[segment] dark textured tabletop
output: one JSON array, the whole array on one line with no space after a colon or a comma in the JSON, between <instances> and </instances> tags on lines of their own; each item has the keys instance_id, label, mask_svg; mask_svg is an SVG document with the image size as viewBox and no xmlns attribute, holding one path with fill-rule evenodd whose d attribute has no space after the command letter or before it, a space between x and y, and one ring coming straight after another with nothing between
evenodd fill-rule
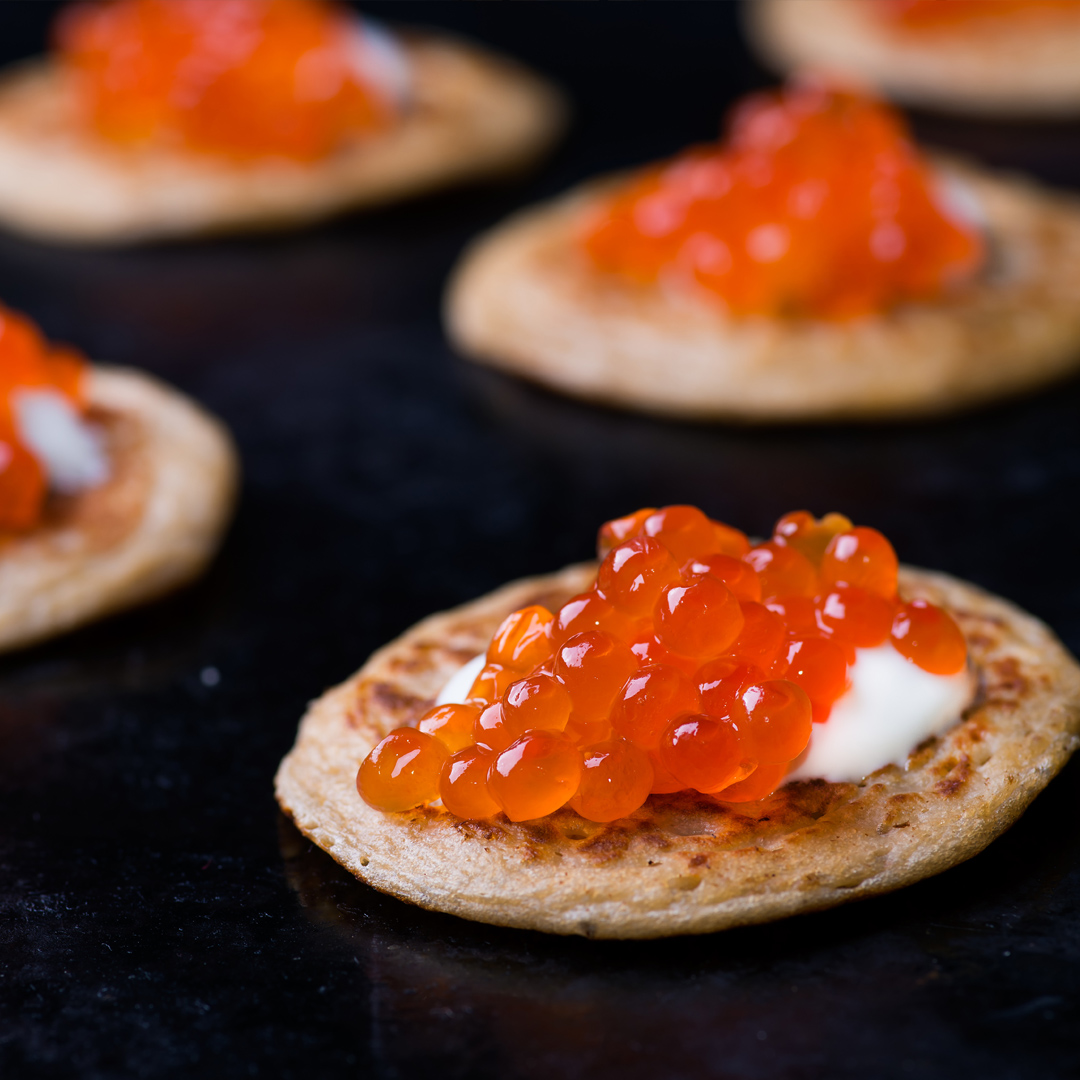
<instances>
[{"instance_id":1,"label":"dark textured tabletop","mask_svg":"<svg viewBox=\"0 0 1080 1080\"><path fill-rule=\"evenodd\" d=\"M439 329L440 287L463 243L513 209L600 170L637 163L711 136L736 93L769 81L738 40L734 5L458 4L369 5L382 17L454 28L515 54L561 81L576 101L576 125L556 156L528 179L445 194L291 235L113 251L72 251L0 236L0 297L97 359L146 367L197 397L233 427L246 470L240 509L220 557L204 580L176 597L0 661L0 1075L7 1077L625 1077L718 1078L1065 1077L1080 1073L1080 762L1068 767L1010 832L967 865L883 899L745 931L651 943L598 943L486 928L405 906L357 883L278 815L270 781L306 703L421 616L480 594L509 579L588 557L599 522L642 505L688 501L757 534L787 509L840 510L889 534L904 561L950 571L1021 603L1080 648L1079 384L936 423L806 429L679 425L590 408L472 368L454 355ZM1080 124L999 125L920 118L919 129L940 144L1064 185L1080 186ZM0 55L8 61L40 50L52 5L0 4Z\"/></svg>"}]
</instances>

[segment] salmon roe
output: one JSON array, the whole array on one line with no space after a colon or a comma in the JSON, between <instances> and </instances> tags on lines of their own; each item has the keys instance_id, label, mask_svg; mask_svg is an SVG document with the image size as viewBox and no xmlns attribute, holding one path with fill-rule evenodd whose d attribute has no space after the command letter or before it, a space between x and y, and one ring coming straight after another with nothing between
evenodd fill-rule
<instances>
[{"instance_id":1,"label":"salmon roe","mask_svg":"<svg viewBox=\"0 0 1080 1080\"><path fill-rule=\"evenodd\" d=\"M1075 0L877 0L878 8L885 17L903 26L915 29L929 29L962 26L970 21L991 18L1022 18L1033 14L1080 15L1080 7Z\"/></svg>"},{"instance_id":2,"label":"salmon roe","mask_svg":"<svg viewBox=\"0 0 1080 1080\"><path fill-rule=\"evenodd\" d=\"M28 318L0 306L0 533L30 530L40 521L47 493L47 479L43 465L21 439L15 405L18 392L25 389L51 389L63 394L78 411L85 412L87 406L85 390L86 362L73 350L51 345Z\"/></svg>"},{"instance_id":3,"label":"salmon roe","mask_svg":"<svg viewBox=\"0 0 1080 1080\"><path fill-rule=\"evenodd\" d=\"M932 167L919 156L901 116L886 105L854 93L807 82L748 97L734 109L726 142L690 149L668 163L648 168L613 194L587 226L582 238L585 251L598 268L643 285L671 283L719 300L731 314L846 319L882 311L904 301L933 298L977 269L984 252L978 232L950 214Z\"/></svg>"},{"instance_id":4,"label":"salmon roe","mask_svg":"<svg viewBox=\"0 0 1080 1080\"><path fill-rule=\"evenodd\" d=\"M607 822L632 814L651 796L693 789L723 802L740 803L765 799L779 786L810 741L814 724L827 722L834 703L846 692L857 649L890 645L918 667L941 676L959 672L967 662L966 642L950 614L920 598L905 602L897 593L897 557L885 536L835 513L818 520L803 510L780 518L770 539L757 543L690 506L647 509L605 524L597 541L602 561L593 586L554 612L535 605L512 613L497 627L466 704L436 706L411 727L391 732L362 763L357 786L364 800L382 810L408 809L441 798L446 810L463 818L487 818L501 811L514 822L542 817L566 805L588 820Z\"/></svg>"},{"instance_id":5,"label":"salmon roe","mask_svg":"<svg viewBox=\"0 0 1080 1080\"><path fill-rule=\"evenodd\" d=\"M344 8L322 0L85 0L66 9L57 22L55 38L59 62L71 74L80 103L94 132L119 145L155 144L243 160L272 156L310 162L329 155L351 136L376 131L391 124L397 105L366 71L367 38L361 24Z\"/></svg>"}]
</instances>

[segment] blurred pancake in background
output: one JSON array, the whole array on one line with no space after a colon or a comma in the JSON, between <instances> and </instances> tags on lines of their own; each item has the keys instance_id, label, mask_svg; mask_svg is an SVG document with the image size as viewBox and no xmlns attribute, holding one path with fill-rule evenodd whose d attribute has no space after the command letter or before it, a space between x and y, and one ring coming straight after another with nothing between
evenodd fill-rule
<instances>
[{"instance_id":1,"label":"blurred pancake in background","mask_svg":"<svg viewBox=\"0 0 1080 1080\"><path fill-rule=\"evenodd\" d=\"M51 55L13 68L0 81L0 224L27 234L65 242L114 243L228 230L278 228L316 220L348 208L385 203L465 179L511 172L525 166L547 149L564 127L566 108L557 90L516 64L465 42L433 35L390 31L323 0L86 0L61 12Z\"/></svg>"},{"instance_id":2,"label":"blurred pancake in background","mask_svg":"<svg viewBox=\"0 0 1080 1080\"><path fill-rule=\"evenodd\" d=\"M1073 0L753 0L745 6L748 36L768 62L780 71L810 69L851 78L903 103L962 113L993 116L1063 116L1080 114L1080 5Z\"/></svg>"}]
</instances>

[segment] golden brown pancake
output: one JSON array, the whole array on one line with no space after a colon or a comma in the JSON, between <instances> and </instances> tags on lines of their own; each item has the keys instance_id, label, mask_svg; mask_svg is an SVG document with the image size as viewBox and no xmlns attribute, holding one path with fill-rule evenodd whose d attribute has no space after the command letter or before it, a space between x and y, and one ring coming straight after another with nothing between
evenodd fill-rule
<instances>
[{"instance_id":1,"label":"golden brown pancake","mask_svg":"<svg viewBox=\"0 0 1080 1080\"><path fill-rule=\"evenodd\" d=\"M949 170L976 195L986 216L990 255L976 279L934 302L911 303L882 314L847 322L728 316L716 302L690 293L637 284L596 270L576 240L580 230L615 181L598 181L515 216L475 242L466 253L449 286L445 308L448 333L465 356L576 396L656 414L762 422L899 417L943 413L1042 385L1080 367L1080 311L1075 284L1080 273L1080 202L1015 179L995 178L975 168Z\"/></svg>"},{"instance_id":2,"label":"golden brown pancake","mask_svg":"<svg viewBox=\"0 0 1080 1080\"><path fill-rule=\"evenodd\" d=\"M652 797L630 817L606 824L591 823L565 808L544 819L512 824L503 814L486 821L464 821L435 806L388 814L366 806L354 789L357 766L373 745L394 727L418 720L459 665L485 649L497 625L511 611L534 602L554 609L589 586L597 568L591 563L511 584L462 607L426 619L374 654L357 674L313 703L275 779L278 801L301 831L355 875L380 890L425 907L492 924L601 938L647 938L705 932L781 918L889 891L945 870L977 853L1012 824L1076 749L1080 727L1080 667L1044 625L1003 600L943 575L903 567L899 587L904 598L922 597L947 607L965 634L979 687L975 701L953 729L915 749L904 766L888 765L858 784L811 781L788 784L762 802L727 806L694 792Z\"/></svg>"},{"instance_id":3,"label":"golden brown pancake","mask_svg":"<svg viewBox=\"0 0 1080 1080\"><path fill-rule=\"evenodd\" d=\"M548 148L564 127L567 110L562 97L552 86L510 61L463 42L410 35L403 42L414 76L413 102L391 129L350 143L333 156L310 165L275 161L238 166L209 157L164 150L116 148L91 134L80 121L71 85L53 62L33 60L0 79L0 224L16 231L65 242L114 243L224 231L277 228L321 219L344 209L382 204L469 178L502 174L523 168Z\"/></svg>"},{"instance_id":4,"label":"golden brown pancake","mask_svg":"<svg viewBox=\"0 0 1080 1080\"><path fill-rule=\"evenodd\" d=\"M1080 20L1042 11L1019 17L971 19L935 29L908 30L876 16L872 5L860 0L751 0L745 7L747 33L769 63L781 72L811 69L856 80L902 102L962 113L1009 117L1073 115L1080 111Z\"/></svg>"},{"instance_id":5,"label":"golden brown pancake","mask_svg":"<svg viewBox=\"0 0 1080 1080\"><path fill-rule=\"evenodd\" d=\"M26 646L175 589L200 574L218 546L233 507L239 468L232 442L224 426L183 395L147 375L130 369L91 367L89 420L103 431L111 472L105 484L74 496L50 497L42 523L31 532L0 538L0 651Z\"/></svg>"}]
</instances>

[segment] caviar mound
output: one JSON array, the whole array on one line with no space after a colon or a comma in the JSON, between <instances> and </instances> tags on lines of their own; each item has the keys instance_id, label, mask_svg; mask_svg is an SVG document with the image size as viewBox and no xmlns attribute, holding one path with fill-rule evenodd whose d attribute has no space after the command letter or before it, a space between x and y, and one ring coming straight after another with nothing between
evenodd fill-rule
<instances>
[{"instance_id":1,"label":"caviar mound","mask_svg":"<svg viewBox=\"0 0 1080 1080\"><path fill-rule=\"evenodd\" d=\"M768 63L779 71L822 70L856 80L904 103L959 113L1002 117L1069 116L1080 112L1080 76L1075 61L1080 22L1061 0L1039 0L1031 5L1006 0L1000 5L993 0L919 0L915 1L803 0L794 5L782 0L756 0L743 6L748 36ZM948 8L946 21L938 19L942 8Z\"/></svg>"},{"instance_id":2,"label":"caviar mound","mask_svg":"<svg viewBox=\"0 0 1080 1080\"><path fill-rule=\"evenodd\" d=\"M383 85L371 63L371 32L345 9L323 0L202 0L194 5L184 0L80 0L62 11L55 28L56 60L75 89L80 112L95 135L120 146L175 145L194 153L209 153L240 161L273 156L312 162L332 154L343 142L393 125L399 108L391 87Z\"/></svg>"},{"instance_id":3,"label":"caviar mound","mask_svg":"<svg viewBox=\"0 0 1080 1080\"><path fill-rule=\"evenodd\" d=\"M934 174L913 143L902 117L879 101L813 80L747 96L733 110L727 135L720 143L700 145L637 175L603 204L581 238L585 251L598 269L636 282L691 291L722 304L733 315L846 319L887 311L906 301L936 299L973 274L986 259L978 229L951 210Z\"/></svg>"},{"instance_id":4,"label":"caviar mound","mask_svg":"<svg viewBox=\"0 0 1080 1080\"><path fill-rule=\"evenodd\" d=\"M567 106L559 90L511 61L461 41L408 32L400 41L413 77L410 104L393 124L345 144L330 156L311 162L260 160L234 162L155 145L118 148L84 130L73 88L54 62L31 61L0 76L0 223L15 231L68 243L104 244L242 230L279 228L316 221L349 208L379 205L480 176L498 176L525 168L551 146L565 126Z\"/></svg>"},{"instance_id":5,"label":"caviar mound","mask_svg":"<svg viewBox=\"0 0 1080 1080\"><path fill-rule=\"evenodd\" d=\"M725 801L729 788L738 802L770 796L811 743L814 724L824 724L848 687L857 649L889 648L933 675L951 676L967 671L967 644L951 615L923 599L905 603L898 595L898 559L885 536L833 512L819 521L804 510L783 515L769 540L753 546L745 535L688 505L642 510L601 526L597 542L603 557L594 582L554 612L536 604L513 612L497 628L464 703L438 705L413 726L398 727L378 743L359 766L357 792L369 806L391 813L437 802L455 787L460 762L447 756L470 749L468 789L488 796L488 817L500 809L514 822L544 817L568 804L590 821L611 821L631 814L654 793L690 790Z\"/></svg>"},{"instance_id":6,"label":"caviar mound","mask_svg":"<svg viewBox=\"0 0 1080 1080\"><path fill-rule=\"evenodd\" d=\"M1080 208L1075 200L1014 179L1000 179L975 168L940 162L943 178L964 184L982 206L992 258L989 268L954 294L853 321L734 317L692 296L599 273L578 247L581 232L624 180L593 181L552 202L521 212L472 244L455 270L446 294L445 319L450 337L465 356L574 396L655 414L752 422L860 420L948 413L1043 385L1074 370L1080 360L1080 318L1069 285L1080 271Z\"/></svg>"},{"instance_id":7,"label":"caviar mound","mask_svg":"<svg viewBox=\"0 0 1080 1080\"><path fill-rule=\"evenodd\" d=\"M711 931L816 910L894 889L947 869L979 851L1017 819L1075 749L1080 725L1080 668L1045 626L1007 603L953 578L901 567L900 595L944 605L963 631L981 686L981 698L950 733L921 748L905 769L886 767L862 784L792 783L764 802L727 805L701 795L655 795L627 820L596 825L567 808L540 822L463 822L432 808L387 815L366 806L355 794L356 764L394 727L419 720L460 665L485 649L508 613L533 604L554 610L586 589L598 570L594 563L506 586L461 608L425 620L376 653L358 673L314 703L302 722L296 744L279 768L275 783L278 802L305 835L371 886L421 906L488 923L603 938L646 938Z\"/></svg>"},{"instance_id":8,"label":"caviar mound","mask_svg":"<svg viewBox=\"0 0 1080 1080\"><path fill-rule=\"evenodd\" d=\"M178 588L200 574L216 550L231 514L238 479L238 460L225 427L183 395L144 373L124 369L90 366L86 384L87 418L102 431L110 465L109 479L101 485L75 495L48 497L36 528L0 539L0 651L23 647Z\"/></svg>"}]
</instances>

